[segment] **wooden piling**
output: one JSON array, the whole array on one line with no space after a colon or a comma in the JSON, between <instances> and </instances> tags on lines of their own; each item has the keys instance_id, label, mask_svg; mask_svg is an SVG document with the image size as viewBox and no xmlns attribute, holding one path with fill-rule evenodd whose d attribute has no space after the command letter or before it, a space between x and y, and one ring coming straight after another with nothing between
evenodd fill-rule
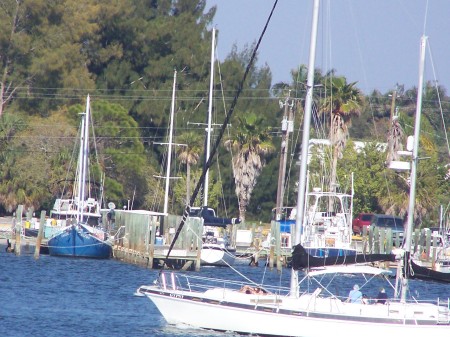
<instances>
[{"instance_id":1,"label":"wooden piling","mask_svg":"<svg viewBox=\"0 0 450 337\"><path fill-rule=\"evenodd\" d=\"M148 266L151 270L153 267L153 263L155 248L156 233L156 229L157 225L156 226L156 221L151 221L151 217L149 215L148 220L148 229L150 230L149 255L149 261ZM147 236L148 238L148 233Z\"/></svg>"},{"instance_id":2,"label":"wooden piling","mask_svg":"<svg viewBox=\"0 0 450 337\"><path fill-rule=\"evenodd\" d=\"M427 230L425 233L426 243L425 242L426 246L425 251L426 252L427 260L428 261L430 260L431 250L431 231Z\"/></svg>"},{"instance_id":3,"label":"wooden piling","mask_svg":"<svg viewBox=\"0 0 450 337\"><path fill-rule=\"evenodd\" d=\"M370 248L368 248L369 240L368 232L368 228L367 226L363 226L362 233L362 242L363 240L362 247L362 252L364 253L368 253L370 250Z\"/></svg>"},{"instance_id":4,"label":"wooden piling","mask_svg":"<svg viewBox=\"0 0 450 337\"><path fill-rule=\"evenodd\" d=\"M203 244L202 238L203 234L203 222L202 220L192 219L191 225L193 226L193 229L195 237L193 239L194 247L192 248L196 249L197 255L196 253L195 267L195 271L200 271L201 265L201 252Z\"/></svg>"},{"instance_id":5,"label":"wooden piling","mask_svg":"<svg viewBox=\"0 0 450 337\"><path fill-rule=\"evenodd\" d=\"M272 269L273 269L274 265L274 251L275 247L274 243L275 237L275 231L276 223L275 221L271 221L271 235L269 243L270 250L269 255L269 268Z\"/></svg>"},{"instance_id":6,"label":"wooden piling","mask_svg":"<svg viewBox=\"0 0 450 337\"><path fill-rule=\"evenodd\" d=\"M421 235L420 236L420 231L419 229L415 229L413 233L413 237L414 247L413 252L417 252L419 248Z\"/></svg>"},{"instance_id":7,"label":"wooden piling","mask_svg":"<svg viewBox=\"0 0 450 337\"><path fill-rule=\"evenodd\" d=\"M281 239L280 226L277 224L275 227L275 239L276 259L276 266L278 271L281 272L282 268L282 264L283 256L281 248Z\"/></svg>"},{"instance_id":8,"label":"wooden piling","mask_svg":"<svg viewBox=\"0 0 450 337\"><path fill-rule=\"evenodd\" d=\"M436 266L437 250L437 244L438 246L437 238L435 235L433 238L433 244L431 252L431 256L432 270L436 270ZM430 235L431 237L431 231L428 231Z\"/></svg>"},{"instance_id":9,"label":"wooden piling","mask_svg":"<svg viewBox=\"0 0 450 337\"><path fill-rule=\"evenodd\" d=\"M385 233L391 229L385 230L381 229L379 232L379 253L385 253L387 247L385 246L386 240L386 236L390 234L389 233Z\"/></svg>"},{"instance_id":10,"label":"wooden piling","mask_svg":"<svg viewBox=\"0 0 450 337\"><path fill-rule=\"evenodd\" d=\"M14 250L16 255L19 256L21 255L21 243L22 225L22 221L23 205L19 205L16 212L15 227L15 246Z\"/></svg>"},{"instance_id":11,"label":"wooden piling","mask_svg":"<svg viewBox=\"0 0 450 337\"><path fill-rule=\"evenodd\" d=\"M21 222L17 222L15 228L15 244L14 251L17 256L20 256L21 254L21 236L22 226Z\"/></svg>"},{"instance_id":12,"label":"wooden piling","mask_svg":"<svg viewBox=\"0 0 450 337\"><path fill-rule=\"evenodd\" d=\"M40 220L40 224L36 241L36 245L35 250L34 257L36 260L39 259L40 251L41 244L44 231L45 224L45 220L46 212L42 210Z\"/></svg>"}]
</instances>

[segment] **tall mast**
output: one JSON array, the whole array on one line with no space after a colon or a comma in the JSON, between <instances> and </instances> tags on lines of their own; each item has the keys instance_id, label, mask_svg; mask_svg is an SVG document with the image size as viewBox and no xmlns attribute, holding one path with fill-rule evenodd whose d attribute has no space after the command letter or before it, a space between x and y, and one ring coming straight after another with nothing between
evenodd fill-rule
<instances>
[{"instance_id":1,"label":"tall mast","mask_svg":"<svg viewBox=\"0 0 450 337\"><path fill-rule=\"evenodd\" d=\"M88 145L89 145L88 137L89 135L90 95L87 96L85 113L83 114L81 127L80 138L80 150L79 154L78 181L78 203L77 222L81 222L83 218L83 212L85 199L86 181L89 151Z\"/></svg>"},{"instance_id":2,"label":"tall mast","mask_svg":"<svg viewBox=\"0 0 450 337\"><path fill-rule=\"evenodd\" d=\"M175 101L176 85L176 81L177 71L174 71L173 89L172 98L171 108L170 127L169 136L168 149L166 171L165 197L164 202L164 211L163 209L164 214L168 214L168 196L169 192L170 170L171 165L172 147L173 129L174 119Z\"/></svg>"},{"instance_id":3,"label":"tall mast","mask_svg":"<svg viewBox=\"0 0 450 337\"><path fill-rule=\"evenodd\" d=\"M404 276L401 295L401 300L405 302L408 289L409 257L410 257L412 233L414 225L413 225L415 202L418 159L418 152L420 132L421 115L424 77L425 57L427 38L426 36L422 36L420 46L420 53L419 76L418 88L415 117L414 134L412 154L411 164L410 181L409 203L407 221L406 236L404 244L405 255L404 264Z\"/></svg>"},{"instance_id":4,"label":"tall mast","mask_svg":"<svg viewBox=\"0 0 450 337\"><path fill-rule=\"evenodd\" d=\"M211 58L210 79L209 102L208 108L208 112L207 129L206 131L207 135L206 142L205 163L207 162L210 156L211 130L212 111L213 99L214 74L215 49L215 35L216 29L213 27L212 34ZM204 190L204 194L203 205L206 206L208 205L208 197L209 175L209 169L205 172Z\"/></svg>"},{"instance_id":5,"label":"tall mast","mask_svg":"<svg viewBox=\"0 0 450 337\"><path fill-rule=\"evenodd\" d=\"M301 233L300 229L304 219L304 208L306 189L306 183L307 163L309 147L310 129L312 106L313 97L314 77L315 58L319 10L320 0L314 0L314 4L312 25L310 47L309 61L307 79L306 97L305 104L304 120L300 165L297 206L296 223L295 244L300 244Z\"/></svg>"},{"instance_id":6,"label":"tall mast","mask_svg":"<svg viewBox=\"0 0 450 337\"><path fill-rule=\"evenodd\" d=\"M309 146L310 130L312 106L314 81L315 54L316 48L320 0L314 0L310 47L309 61L307 79L307 86L304 117L304 121L300 162L299 182L298 189L297 207L295 235L295 245L300 244L301 234L301 228L303 224L307 174L307 163ZM292 269L291 280L291 296L298 296L298 272L293 270Z\"/></svg>"}]
</instances>

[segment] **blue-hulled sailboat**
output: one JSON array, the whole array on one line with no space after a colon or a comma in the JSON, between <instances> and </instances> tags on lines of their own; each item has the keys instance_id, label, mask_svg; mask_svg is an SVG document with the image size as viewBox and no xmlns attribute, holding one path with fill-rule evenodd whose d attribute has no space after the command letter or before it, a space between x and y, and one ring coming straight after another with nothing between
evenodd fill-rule
<instances>
[{"instance_id":1,"label":"blue-hulled sailboat","mask_svg":"<svg viewBox=\"0 0 450 337\"><path fill-rule=\"evenodd\" d=\"M90 111L90 99L88 95L86 105L86 110L82 116L80 138L80 145L76 183L74 187L72 198L68 199L57 199L51 214L55 224L57 222L62 226L52 228L53 233L48 242L49 255L58 256L105 259L110 257L112 253L112 242L109 241L107 233L100 228L99 223L101 218L100 209L100 203L94 198L90 196L90 188L88 188L89 172L89 133Z\"/></svg>"}]
</instances>

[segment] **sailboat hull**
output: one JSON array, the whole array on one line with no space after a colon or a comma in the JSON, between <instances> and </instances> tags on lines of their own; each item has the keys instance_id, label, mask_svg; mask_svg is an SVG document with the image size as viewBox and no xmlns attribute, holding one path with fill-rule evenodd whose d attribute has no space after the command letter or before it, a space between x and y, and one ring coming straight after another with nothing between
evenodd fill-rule
<instances>
[{"instance_id":1,"label":"sailboat hull","mask_svg":"<svg viewBox=\"0 0 450 337\"><path fill-rule=\"evenodd\" d=\"M435 270L420 265L411 260L410 263L410 269L409 278L415 279L419 279L432 281L444 283L450 283L450 271L447 271L447 267L441 268L446 271Z\"/></svg>"},{"instance_id":2,"label":"sailboat hull","mask_svg":"<svg viewBox=\"0 0 450 337\"><path fill-rule=\"evenodd\" d=\"M206 266L223 266L227 267L233 265L235 261L235 256L225 248L217 244L203 244L200 257L201 259L201 265Z\"/></svg>"},{"instance_id":3,"label":"sailboat hull","mask_svg":"<svg viewBox=\"0 0 450 337\"><path fill-rule=\"evenodd\" d=\"M112 246L107 241L103 240L81 226L73 225L66 228L48 240L48 244L49 254L52 256L57 256L87 258L105 259L110 258L112 251Z\"/></svg>"},{"instance_id":4,"label":"sailboat hull","mask_svg":"<svg viewBox=\"0 0 450 337\"><path fill-rule=\"evenodd\" d=\"M138 291L147 296L154 304L168 323L176 325L183 324L193 327L222 331L231 331L247 334L261 334L267 336L287 336L320 337L334 334L338 331L345 331L346 337L361 336L361 332L366 337L378 337L384 335L394 335L401 334L413 336L428 334L435 336L448 336L450 329L450 325L438 325L436 319L425 318L433 310L427 303L420 306L421 313L417 313L418 306L411 307L400 303L383 306L385 310L380 310L380 306L348 303L341 302L339 299L323 298L310 294L296 298L273 295L252 295L222 288L211 289L201 293L197 292L171 290L167 291L157 286L142 286Z\"/></svg>"}]
</instances>

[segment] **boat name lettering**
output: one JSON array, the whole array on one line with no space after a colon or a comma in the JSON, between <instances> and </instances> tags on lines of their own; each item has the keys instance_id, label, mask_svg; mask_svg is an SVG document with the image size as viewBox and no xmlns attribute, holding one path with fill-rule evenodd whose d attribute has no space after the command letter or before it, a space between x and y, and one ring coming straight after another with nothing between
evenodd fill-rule
<instances>
[{"instance_id":1,"label":"boat name lettering","mask_svg":"<svg viewBox=\"0 0 450 337\"><path fill-rule=\"evenodd\" d=\"M183 298L183 295L175 294L169 294L171 298L172 297L179 298Z\"/></svg>"}]
</instances>

